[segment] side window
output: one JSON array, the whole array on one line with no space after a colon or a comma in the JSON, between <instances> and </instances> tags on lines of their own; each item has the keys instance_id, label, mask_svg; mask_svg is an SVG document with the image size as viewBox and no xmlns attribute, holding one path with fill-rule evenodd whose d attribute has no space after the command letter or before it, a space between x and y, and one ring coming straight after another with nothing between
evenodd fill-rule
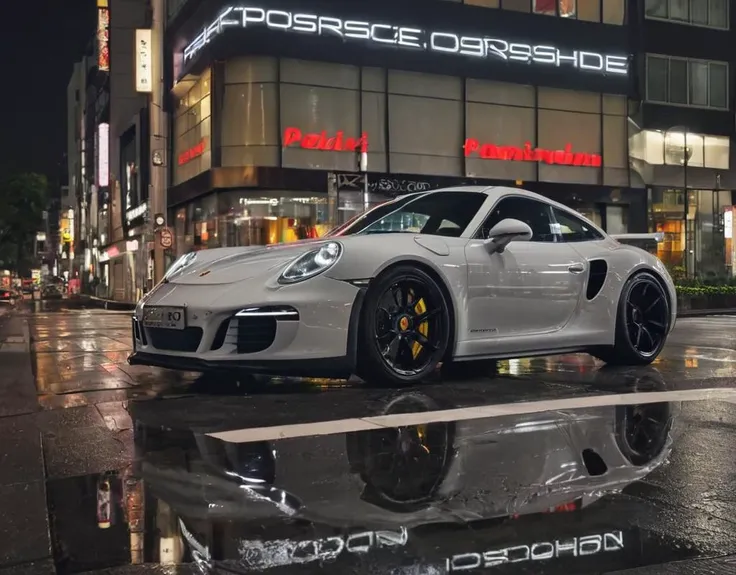
<instances>
[{"instance_id":1,"label":"side window","mask_svg":"<svg viewBox=\"0 0 736 575\"><path fill-rule=\"evenodd\" d=\"M557 242L557 237L554 233L550 206L542 202L527 198L511 196L501 199L494 207L484 223L478 235L479 238L486 239L491 229L502 220L508 218L517 219L526 223L531 227L533 233L531 241L536 242Z\"/></svg>"},{"instance_id":2,"label":"side window","mask_svg":"<svg viewBox=\"0 0 736 575\"><path fill-rule=\"evenodd\" d=\"M553 207L554 216L558 225L557 230L564 242L570 242L593 241L603 239L602 235L588 224L570 213Z\"/></svg>"}]
</instances>

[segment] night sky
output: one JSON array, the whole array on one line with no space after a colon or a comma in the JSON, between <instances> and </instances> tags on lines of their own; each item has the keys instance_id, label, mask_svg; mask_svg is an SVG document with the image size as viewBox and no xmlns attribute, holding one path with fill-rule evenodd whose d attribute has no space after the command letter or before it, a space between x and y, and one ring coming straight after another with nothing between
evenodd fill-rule
<instances>
[{"instance_id":1,"label":"night sky","mask_svg":"<svg viewBox=\"0 0 736 575\"><path fill-rule=\"evenodd\" d=\"M3 0L0 4L0 20L5 24L1 41L5 76L3 132L0 138L0 163L4 170L35 171L45 174L52 180L58 179L58 166L66 149L66 89L74 63L80 59L88 42L95 32L96 22L95 0L37 0L33 2Z\"/></svg>"}]
</instances>

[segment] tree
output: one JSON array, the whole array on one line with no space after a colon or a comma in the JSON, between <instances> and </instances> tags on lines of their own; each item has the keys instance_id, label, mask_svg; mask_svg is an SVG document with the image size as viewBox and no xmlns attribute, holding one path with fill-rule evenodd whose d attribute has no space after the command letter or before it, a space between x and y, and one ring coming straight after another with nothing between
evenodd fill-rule
<instances>
[{"instance_id":1,"label":"tree","mask_svg":"<svg viewBox=\"0 0 736 575\"><path fill-rule=\"evenodd\" d=\"M36 233L42 229L43 223L43 211L47 210L48 198L48 182L44 175L30 172L9 175L0 179L0 258L3 262L2 267L13 269L19 272L25 271L26 256L29 252Z\"/></svg>"}]
</instances>

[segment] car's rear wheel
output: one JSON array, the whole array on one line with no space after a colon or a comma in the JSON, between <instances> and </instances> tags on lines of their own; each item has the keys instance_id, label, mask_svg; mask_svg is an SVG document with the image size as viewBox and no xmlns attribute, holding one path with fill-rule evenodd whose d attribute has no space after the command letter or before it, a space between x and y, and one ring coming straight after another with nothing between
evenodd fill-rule
<instances>
[{"instance_id":1,"label":"car's rear wheel","mask_svg":"<svg viewBox=\"0 0 736 575\"><path fill-rule=\"evenodd\" d=\"M615 341L613 346L591 350L591 354L611 365L645 365L651 363L661 352L665 344L670 322L670 309L668 299L661 285L653 275L645 271L629 278L623 288L619 302L617 314Z\"/></svg>"},{"instance_id":2,"label":"car's rear wheel","mask_svg":"<svg viewBox=\"0 0 736 575\"><path fill-rule=\"evenodd\" d=\"M408 385L420 382L432 373L444 356L450 341L450 316L446 299L441 288L431 276L422 270L410 265L399 265L388 270L373 281L365 300L360 330L361 334L361 347L359 351L359 375L365 380L373 384Z\"/></svg>"}]
</instances>

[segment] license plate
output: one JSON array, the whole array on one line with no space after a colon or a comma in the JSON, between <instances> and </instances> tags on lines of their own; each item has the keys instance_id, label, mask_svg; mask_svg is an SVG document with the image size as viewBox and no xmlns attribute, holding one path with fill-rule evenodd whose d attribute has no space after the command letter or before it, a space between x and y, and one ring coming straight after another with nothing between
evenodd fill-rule
<instances>
[{"instance_id":1,"label":"license plate","mask_svg":"<svg viewBox=\"0 0 736 575\"><path fill-rule=\"evenodd\" d=\"M160 328L176 330L183 330L186 326L186 317L184 308L172 307L144 307L143 312L143 317L142 322L145 327L154 328Z\"/></svg>"}]
</instances>

